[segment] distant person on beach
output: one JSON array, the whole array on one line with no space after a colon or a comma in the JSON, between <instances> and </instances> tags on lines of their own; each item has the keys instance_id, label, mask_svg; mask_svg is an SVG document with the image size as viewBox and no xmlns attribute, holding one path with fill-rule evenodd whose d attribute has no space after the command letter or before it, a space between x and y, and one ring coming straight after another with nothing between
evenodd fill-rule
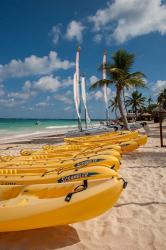
<instances>
[{"instance_id":1,"label":"distant person on beach","mask_svg":"<svg viewBox=\"0 0 166 250\"><path fill-rule=\"evenodd\" d=\"M146 133L147 136L151 135L150 134L150 129L147 123L148 122L144 122L140 123L144 129Z\"/></svg>"}]
</instances>

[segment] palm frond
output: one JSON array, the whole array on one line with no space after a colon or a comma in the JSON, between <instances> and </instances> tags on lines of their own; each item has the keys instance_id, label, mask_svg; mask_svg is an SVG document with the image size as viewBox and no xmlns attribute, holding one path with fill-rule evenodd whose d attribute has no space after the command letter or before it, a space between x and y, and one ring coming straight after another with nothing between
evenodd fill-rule
<instances>
[{"instance_id":1,"label":"palm frond","mask_svg":"<svg viewBox=\"0 0 166 250\"><path fill-rule=\"evenodd\" d=\"M90 90L92 90L103 87L104 85L108 85L112 83L114 81L111 80L104 79L100 80L96 82L91 85Z\"/></svg>"},{"instance_id":2,"label":"palm frond","mask_svg":"<svg viewBox=\"0 0 166 250\"><path fill-rule=\"evenodd\" d=\"M134 62L135 56L134 54L130 53L129 54L126 50L122 49L120 49L115 53L114 53L112 57L114 61L115 65L115 67L116 67L125 71L128 72L131 68Z\"/></svg>"},{"instance_id":3,"label":"palm frond","mask_svg":"<svg viewBox=\"0 0 166 250\"><path fill-rule=\"evenodd\" d=\"M119 75L120 76L124 75L125 72L123 72L125 71L119 68L113 67L109 69L111 73L115 73Z\"/></svg>"},{"instance_id":4,"label":"palm frond","mask_svg":"<svg viewBox=\"0 0 166 250\"><path fill-rule=\"evenodd\" d=\"M136 87L145 87L146 85L145 81L142 79L138 77L134 77L130 78L124 79L124 87L133 87L131 86Z\"/></svg>"},{"instance_id":5,"label":"palm frond","mask_svg":"<svg viewBox=\"0 0 166 250\"><path fill-rule=\"evenodd\" d=\"M136 72L128 74L128 78L134 78L132 77L142 78L146 78L146 75L144 73L137 71L139 72Z\"/></svg>"}]
</instances>

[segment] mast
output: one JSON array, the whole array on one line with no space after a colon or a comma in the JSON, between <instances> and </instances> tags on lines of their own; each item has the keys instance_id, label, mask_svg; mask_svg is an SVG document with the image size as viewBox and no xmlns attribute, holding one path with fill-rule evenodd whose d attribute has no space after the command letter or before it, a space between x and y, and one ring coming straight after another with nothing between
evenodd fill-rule
<instances>
[{"instance_id":1,"label":"mast","mask_svg":"<svg viewBox=\"0 0 166 250\"><path fill-rule=\"evenodd\" d=\"M104 99L106 111L106 120L108 125L109 114L108 111L108 96L107 89L108 91L107 86L108 85L104 84L103 89L104 95ZM107 54L106 50L104 50L103 59L103 70L102 79L105 80L106 78L106 68L107 58Z\"/></svg>"},{"instance_id":2,"label":"mast","mask_svg":"<svg viewBox=\"0 0 166 250\"><path fill-rule=\"evenodd\" d=\"M81 115L81 111L80 94L80 82L79 67L80 51L80 47L78 47L76 54L76 61L74 77L73 87L74 97L75 106L78 119L78 128L81 132L82 130Z\"/></svg>"}]
</instances>

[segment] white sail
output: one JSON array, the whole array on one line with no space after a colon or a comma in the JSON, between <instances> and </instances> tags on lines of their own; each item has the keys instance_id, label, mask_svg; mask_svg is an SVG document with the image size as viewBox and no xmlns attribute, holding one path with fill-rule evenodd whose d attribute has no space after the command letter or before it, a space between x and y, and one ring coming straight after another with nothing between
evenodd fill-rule
<instances>
[{"instance_id":1,"label":"white sail","mask_svg":"<svg viewBox=\"0 0 166 250\"><path fill-rule=\"evenodd\" d=\"M79 86L79 81L80 77L79 72L79 63L80 53L80 49L78 48L76 55L76 63L75 68L76 66L75 70L76 68L75 72L77 76L78 84Z\"/></svg>"},{"instance_id":2,"label":"white sail","mask_svg":"<svg viewBox=\"0 0 166 250\"><path fill-rule=\"evenodd\" d=\"M81 83L82 97L83 102L86 114L86 122L89 123L91 122L88 111L87 106L86 91L86 86L85 77L82 77Z\"/></svg>"},{"instance_id":3,"label":"white sail","mask_svg":"<svg viewBox=\"0 0 166 250\"><path fill-rule=\"evenodd\" d=\"M73 87L74 96L74 100L76 111L79 121L79 127L81 130L81 119L80 104L80 92L79 81L80 77L79 74L79 63L80 49L78 48L76 55L76 63L74 76Z\"/></svg>"},{"instance_id":4,"label":"white sail","mask_svg":"<svg viewBox=\"0 0 166 250\"><path fill-rule=\"evenodd\" d=\"M103 87L104 95L104 99L106 107L107 109L108 106L108 102L107 91L107 87L106 83ZM106 53L104 53L103 58L103 80L107 79L106 78L106 67L105 69L106 61Z\"/></svg>"},{"instance_id":5,"label":"white sail","mask_svg":"<svg viewBox=\"0 0 166 250\"><path fill-rule=\"evenodd\" d=\"M104 98L106 110L106 115L108 120L108 95L107 91L108 89L106 83L103 87ZM104 53L103 58L103 73L102 71L103 75L102 79L103 78L104 81L106 78L106 68L105 67L107 62L106 59L106 53Z\"/></svg>"},{"instance_id":6,"label":"white sail","mask_svg":"<svg viewBox=\"0 0 166 250\"><path fill-rule=\"evenodd\" d=\"M80 113L79 110L80 103L79 92L79 88L77 75L75 72L74 77L73 89L74 95L74 99L76 111L78 118L81 119Z\"/></svg>"}]
</instances>

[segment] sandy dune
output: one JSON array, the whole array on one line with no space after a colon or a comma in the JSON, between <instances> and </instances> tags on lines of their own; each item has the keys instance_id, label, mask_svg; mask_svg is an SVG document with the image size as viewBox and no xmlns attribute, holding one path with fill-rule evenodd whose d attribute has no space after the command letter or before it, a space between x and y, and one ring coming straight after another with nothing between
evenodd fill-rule
<instances>
[{"instance_id":1,"label":"sandy dune","mask_svg":"<svg viewBox=\"0 0 166 250\"><path fill-rule=\"evenodd\" d=\"M107 250L150 250L154 249L159 250L166 250L166 185L166 148L159 148L159 138L157 125L151 125L152 132L147 144L133 153L123 156L122 165L120 172L124 178L128 181L128 185L115 207L101 216L92 220L80 223L53 228L40 229L21 232L0 233L0 249L5 250L11 249L18 250L39 250L58 249L87 250L94 250L98 249ZM6 150L9 153L11 149Z\"/></svg>"}]
</instances>

